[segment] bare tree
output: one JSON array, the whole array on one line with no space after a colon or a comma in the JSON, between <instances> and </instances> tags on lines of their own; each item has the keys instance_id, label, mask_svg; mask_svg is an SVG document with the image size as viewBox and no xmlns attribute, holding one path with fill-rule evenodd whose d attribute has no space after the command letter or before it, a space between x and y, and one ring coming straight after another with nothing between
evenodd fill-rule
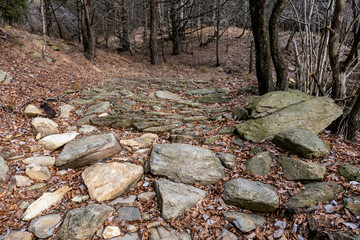
<instances>
[{"instance_id":1,"label":"bare tree","mask_svg":"<svg viewBox=\"0 0 360 240\"><path fill-rule=\"evenodd\" d=\"M157 39L158 35L158 23L157 19L158 17L157 0L150 0L150 60L151 64L156 65L158 65L159 64L158 47Z\"/></svg>"}]
</instances>

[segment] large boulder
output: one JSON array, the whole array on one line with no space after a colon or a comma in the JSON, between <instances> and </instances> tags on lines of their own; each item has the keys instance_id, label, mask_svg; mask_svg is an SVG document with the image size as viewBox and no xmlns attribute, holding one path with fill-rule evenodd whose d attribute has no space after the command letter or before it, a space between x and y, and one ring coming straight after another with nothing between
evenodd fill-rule
<instances>
[{"instance_id":1,"label":"large boulder","mask_svg":"<svg viewBox=\"0 0 360 240\"><path fill-rule=\"evenodd\" d=\"M202 185L214 184L224 176L224 169L220 161L213 152L207 149L187 144L158 144L153 147L150 160L150 171L155 175L165 176L172 180L180 181L184 183L198 183Z\"/></svg>"},{"instance_id":2,"label":"large boulder","mask_svg":"<svg viewBox=\"0 0 360 240\"><path fill-rule=\"evenodd\" d=\"M224 184L224 190L223 195L224 201L228 204L234 205L240 208L243 208L258 212L270 212L278 208L280 204L280 200L275 188L268 184L265 184L258 181L253 181L242 178L234 178Z\"/></svg>"},{"instance_id":3,"label":"large boulder","mask_svg":"<svg viewBox=\"0 0 360 240\"><path fill-rule=\"evenodd\" d=\"M155 188L157 193L159 205L161 209L162 215L165 219L170 219L174 217L175 218L184 213L186 208L192 208L196 204L202 199L206 197L206 192L192 186L187 185L180 183L175 183L168 180L163 179L155 180Z\"/></svg>"},{"instance_id":4,"label":"large boulder","mask_svg":"<svg viewBox=\"0 0 360 240\"><path fill-rule=\"evenodd\" d=\"M292 91L276 91L270 92L260 97L254 98L252 102L245 108L250 112L250 117L255 118L263 117L282 109L293 104L294 104L312 99L314 97L298 90Z\"/></svg>"},{"instance_id":5,"label":"large boulder","mask_svg":"<svg viewBox=\"0 0 360 240\"><path fill-rule=\"evenodd\" d=\"M126 163L113 162L111 163L101 163L95 164L86 169L82 174L82 177L92 199L100 202L101 201L110 200L120 196L128 190L138 181L144 172L143 167L134 164Z\"/></svg>"},{"instance_id":6,"label":"large boulder","mask_svg":"<svg viewBox=\"0 0 360 240\"><path fill-rule=\"evenodd\" d=\"M317 134L322 131L342 114L342 109L337 105L336 105L332 99L325 97L320 97L316 98L312 98L309 100L295 103L264 117L250 120L236 126L238 134L243 138L255 142L259 142L264 139L272 138L277 133L289 129L300 129L307 130L315 134Z\"/></svg>"},{"instance_id":7,"label":"large boulder","mask_svg":"<svg viewBox=\"0 0 360 240\"><path fill-rule=\"evenodd\" d=\"M283 169L284 177L288 180L321 180L324 178L326 171L326 167L323 165L311 162L302 161L302 160L279 156L278 162L279 162Z\"/></svg>"},{"instance_id":8,"label":"large boulder","mask_svg":"<svg viewBox=\"0 0 360 240\"><path fill-rule=\"evenodd\" d=\"M90 165L93 163L98 162L113 155L117 153L121 150L121 146L113 134L109 134L95 135L87 137L77 140L71 142L65 145L62 151L59 156L56 160L55 165L63 169L70 168L78 168L83 166Z\"/></svg>"},{"instance_id":9,"label":"large boulder","mask_svg":"<svg viewBox=\"0 0 360 240\"><path fill-rule=\"evenodd\" d=\"M345 190L341 185L333 183L325 182L318 182L314 183L311 183L304 185L305 189L301 191L297 194L291 197L288 201L282 205L289 208L296 208L307 207L311 205L315 205L319 202L325 203L326 201L330 201L335 199L337 194Z\"/></svg>"},{"instance_id":10,"label":"large boulder","mask_svg":"<svg viewBox=\"0 0 360 240\"><path fill-rule=\"evenodd\" d=\"M312 158L316 158L325 157L330 155L330 150L329 146L325 143L317 136L311 132L305 130L297 129L289 129L284 131L280 132L275 135L273 140L276 145L281 148L285 150L298 155L302 157L311 159Z\"/></svg>"},{"instance_id":11,"label":"large boulder","mask_svg":"<svg viewBox=\"0 0 360 240\"><path fill-rule=\"evenodd\" d=\"M100 226L102 226L107 218L114 210L111 206L96 204L91 204L84 207L74 209L69 211L66 216L62 225L57 234L58 239L63 240L80 240L91 239Z\"/></svg>"}]
</instances>

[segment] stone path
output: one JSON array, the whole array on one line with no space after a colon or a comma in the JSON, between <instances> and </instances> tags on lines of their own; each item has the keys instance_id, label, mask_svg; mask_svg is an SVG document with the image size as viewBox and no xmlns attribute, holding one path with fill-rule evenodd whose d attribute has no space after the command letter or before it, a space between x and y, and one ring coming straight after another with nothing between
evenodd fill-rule
<instances>
[{"instance_id":1,"label":"stone path","mask_svg":"<svg viewBox=\"0 0 360 240\"><path fill-rule=\"evenodd\" d=\"M337 197L345 189L340 184L323 182L326 171L326 165L284 157L275 158L270 152L263 152L253 148L249 153L255 156L245 163L239 157L252 143L243 141L235 136L235 120L246 120L248 110L234 104L238 90L222 87L215 87L213 82L204 80L120 79L109 79L102 85L83 90L79 93L80 97L61 107L61 114L55 119L51 120L44 117L40 109L33 105L28 106L24 114L32 118L32 129L38 144L28 147L36 156L21 160L26 171L16 171L13 180L16 191L28 193L37 189L41 194L35 199L18 204L21 211L19 219L26 227L22 229L11 229L4 239L26 239L55 237L62 240L108 239L205 239L216 235L216 239L256 239L253 230L268 227L278 230L271 232L273 238L285 237L285 231L293 231L293 236L301 237L302 233L292 226L269 222L265 218L277 211L311 206L320 202L333 204ZM299 129L295 131L277 133L275 142L286 150L296 148L296 154L310 158L328 156L331 152L327 145L313 133ZM360 170L354 166L343 165L338 173L351 181L359 181ZM357 196L347 196L344 201L348 210L356 215L360 213L360 202ZM317 182L305 185L305 189L294 195L292 188L278 190L279 186L297 186L295 180L316 180ZM5 179L10 171L5 160L0 157L0 178ZM266 177L280 171L282 182L272 181L262 182L260 176ZM292 107L299 101L317 101L301 94L300 98L283 104ZM77 116L77 122L62 131L58 125ZM50 151L52 156L37 156L41 147ZM276 112L272 108L260 113L266 117ZM317 144L303 144L310 138ZM350 224L353 229L360 228L355 222ZM64 92L71 94L79 91L69 89ZM312 146L321 146L320 150L309 148ZM347 239L359 239L355 236Z\"/></svg>"}]
</instances>

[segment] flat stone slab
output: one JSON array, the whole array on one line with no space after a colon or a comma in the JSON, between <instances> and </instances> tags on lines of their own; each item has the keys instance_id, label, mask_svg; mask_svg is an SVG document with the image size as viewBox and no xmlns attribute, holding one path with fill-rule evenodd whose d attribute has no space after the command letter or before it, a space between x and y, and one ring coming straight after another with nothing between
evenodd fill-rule
<instances>
[{"instance_id":1,"label":"flat stone slab","mask_svg":"<svg viewBox=\"0 0 360 240\"><path fill-rule=\"evenodd\" d=\"M140 221L141 219L141 214L138 208L136 207L132 207L128 206L130 207L122 207L117 210L117 214L116 221L121 222L124 220L127 221Z\"/></svg>"},{"instance_id":2,"label":"flat stone slab","mask_svg":"<svg viewBox=\"0 0 360 240\"><path fill-rule=\"evenodd\" d=\"M272 138L277 133L289 129L300 129L307 130L315 134L317 134L322 131L341 115L342 115L342 109L337 105L336 105L332 99L325 97L319 97L317 98L313 98L309 100L290 105L287 107L261 118L249 120L241 124L236 126L238 134L243 138L255 142L259 142L264 139Z\"/></svg>"},{"instance_id":3,"label":"flat stone slab","mask_svg":"<svg viewBox=\"0 0 360 240\"><path fill-rule=\"evenodd\" d=\"M257 227L263 226L266 222L266 220L264 217L254 214L250 214L238 212L224 212L224 217L228 219L233 221L234 225L241 231L245 233L249 232L253 230Z\"/></svg>"},{"instance_id":4,"label":"flat stone slab","mask_svg":"<svg viewBox=\"0 0 360 240\"><path fill-rule=\"evenodd\" d=\"M130 187L137 183L137 182L143 174L144 170L143 167L134 164L126 163L113 162L111 163L101 163L95 164L89 167L82 173L82 177L92 199L99 201L104 201L113 199L120 196L130 189Z\"/></svg>"},{"instance_id":5,"label":"flat stone slab","mask_svg":"<svg viewBox=\"0 0 360 240\"><path fill-rule=\"evenodd\" d=\"M57 233L57 237L61 240L80 240L91 239L97 230L103 225L105 221L108 217L114 210L113 208L103 204L91 204L84 207L74 209L69 211L66 216L62 225Z\"/></svg>"},{"instance_id":6,"label":"flat stone slab","mask_svg":"<svg viewBox=\"0 0 360 240\"><path fill-rule=\"evenodd\" d=\"M303 161L302 160L279 156L278 161L280 165L281 165L283 169L284 177L288 180L321 180L324 178L326 171L326 167L323 165L311 162Z\"/></svg>"},{"instance_id":7,"label":"flat stone slab","mask_svg":"<svg viewBox=\"0 0 360 240\"><path fill-rule=\"evenodd\" d=\"M75 139L78 134L79 133L65 133L61 134L56 134L47 136L41 139L39 142L44 148L50 151L53 151L61 147Z\"/></svg>"},{"instance_id":8,"label":"flat stone slab","mask_svg":"<svg viewBox=\"0 0 360 240\"><path fill-rule=\"evenodd\" d=\"M156 97L162 99L170 100L181 101L182 99L180 95L167 91L156 91L155 94Z\"/></svg>"},{"instance_id":9,"label":"flat stone slab","mask_svg":"<svg viewBox=\"0 0 360 240\"><path fill-rule=\"evenodd\" d=\"M104 134L100 135L95 135L76 140L66 144L63 150L59 156L56 160L55 165L63 169L72 168L78 168L84 166L89 165L93 163L98 162L113 155L117 153L121 150L121 146L113 134Z\"/></svg>"},{"instance_id":10,"label":"flat stone slab","mask_svg":"<svg viewBox=\"0 0 360 240\"><path fill-rule=\"evenodd\" d=\"M235 178L224 183L224 190L223 195L224 201L228 204L234 205L238 207L248 209L257 212L270 212L278 208L280 204L279 196L277 194L275 188L268 184L265 184L258 181L253 181L242 178Z\"/></svg>"},{"instance_id":11,"label":"flat stone slab","mask_svg":"<svg viewBox=\"0 0 360 240\"><path fill-rule=\"evenodd\" d=\"M153 147L150 160L150 170L153 175L165 176L172 180L180 181L184 183L197 183L204 185L216 183L219 180L224 176L224 170L219 159L215 155L213 152L207 149L187 144L158 144Z\"/></svg>"},{"instance_id":12,"label":"flat stone slab","mask_svg":"<svg viewBox=\"0 0 360 240\"><path fill-rule=\"evenodd\" d=\"M330 150L329 146L322 141L318 136L309 131L298 129L289 129L284 131L280 132L275 135L273 140L276 145L284 150L291 152L300 156L308 159L325 157L330 155Z\"/></svg>"},{"instance_id":13,"label":"flat stone slab","mask_svg":"<svg viewBox=\"0 0 360 240\"><path fill-rule=\"evenodd\" d=\"M296 208L307 207L311 205L315 205L319 202L325 203L325 202L333 200L336 198L336 195L345 190L341 185L333 183L325 182L319 182L315 183L304 184L305 190L302 190L297 194L289 198L288 201L283 204L284 207L292 208Z\"/></svg>"},{"instance_id":14,"label":"flat stone slab","mask_svg":"<svg viewBox=\"0 0 360 240\"><path fill-rule=\"evenodd\" d=\"M158 198L159 205L161 209L162 216L166 219L176 218L185 212L186 208L191 208L200 201L207 196L205 191L199 189L192 186L179 183L175 183L171 181L163 179L159 179L155 181L155 188Z\"/></svg>"},{"instance_id":15,"label":"flat stone slab","mask_svg":"<svg viewBox=\"0 0 360 240\"><path fill-rule=\"evenodd\" d=\"M108 110L111 106L110 102L100 102L90 106L87 111L85 115L99 114L102 113L107 112Z\"/></svg>"},{"instance_id":16,"label":"flat stone slab","mask_svg":"<svg viewBox=\"0 0 360 240\"><path fill-rule=\"evenodd\" d=\"M150 240L191 240L191 235L186 232L179 232L172 228L167 228L160 226L161 227L151 228L150 231L151 233Z\"/></svg>"},{"instance_id":17,"label":"flat stone slab","mask_svg":"<svg viewBox=\"0 0 360 240\"><path fill-rule=\"evenodd\" d=\"M65 194L69 189L69 187L68 186L64 186L62 187L56 191L51 193L49 192L44 193L44 194L30 205L26 210L23 216L22 220L24 221L28 221L36 217L49 208L54 205L55 205L60 202Z\"/></svg>"},{"instance_id":18,"label":"flat stone slab","mask_svg":"<svg viewBox=\"0 0 360 240\"><path fill-rule=\"evenodd\" d=\"M53 166L55 163L55 157L45 156L41 156L37 157L30 157L23 160L22 161L23 163L28 164L38 164L42 166Z\"/></svg>"},{"instance_id":19,"label":"flat stone slab","mask_svg":"<svg viewBox=\"0 0 360 240\"><path fill-rule=\"evenodd\" d=\"M250 113L250 117L255 118L263 117L287 107L291 105L306 101L311 99L315 97L298 90L294 90L292 91L276 91L270 92L259 97L254 98L254 99L246 108Z\"/></svg>"}]
</instances>

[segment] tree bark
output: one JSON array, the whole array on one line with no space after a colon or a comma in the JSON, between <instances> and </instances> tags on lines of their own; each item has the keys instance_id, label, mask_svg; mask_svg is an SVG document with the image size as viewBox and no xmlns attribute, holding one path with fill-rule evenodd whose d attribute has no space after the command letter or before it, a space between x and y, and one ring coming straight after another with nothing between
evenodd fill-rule
<instances>
[{"instance_id":1,"label":"tree bark","mask_svg":"<svg viewBox=\"0 0 360 240\"><path fill-rule=\"evenodd\" d=\"M220 18L221 4L221 0L216 0L216 66L220 66Z\"/></svg>"},{"instance_id":2,"label":"tree bark","mask_svg":"<svg viewBox=\"0 0 360 240\"><path fill-rule=\"evenodd\" d=\"M335 5L331 27L329 42L329 56L330 64L332 71L332 90L331 97L335 99L342 98L345 96L346 90L346 81L343 69L341 69L340 54L340 36L343 19L346 0L336 0Z\"/></svg>"},{"instance_id":3,"label":"tree bark","mask_svg":"<svg viewBox=\"0 0 360 240\"><path fill-rule=\"evenodd\" d=\"M92 0L82 0L84 1L83 6L84 14L86 29L86 34L87 40L86 49L85 46L85 37L84 40L84 45L85 57L92 62L94 60L96 52L96 41L94 28L92 18L93 13L90 12L94 11L92 9Z\"/></svg>"},{"instance_id":4,"label":"tree bark","mask_svg":"<svg viewBox=\"0 0 360 240\"><path fill-rule=\"evenodd\" d=\"M45 5L44 8L45 6L45 18L46 32L49 37L50 35L50 30L52 22L51 20L52 20L51 16L50 1L48 0L43 0Z\"/></svg>"},{"instance_id":5,"label":"tree bark","mask_svg":"<svg viewBox=\"0 0 360 240\"><path fill-rule=\"evenodd\" d=\"M59 34L61 39L64 39L65 37L63 28L60 21L57 16L56 14L56 10L55 9L53 0L46 0L50 2L51 8L56 22L58 27Z\"/></svg>"},{"instance_id":6,"label":"tree bark","mask_svg":"<svg viewBox=\"0 0 360 240\"><path fill-rule=\"evenodd\" d=\"M158 29L157 17L158 13L157 8L157 0L150 0L150 61L152 65L157 65L159 64L158 47L157 39Z\"/></svg>"},{"instance_id":7,"label":"tree bark","mask_svg":"<svg viewBox=\"0 0 360 240\"><path fill-rule=\"evenodd\" d=\"M251 15L252 29L255 44L256 60L256 73L258 81L259 90L261 95L265 94L274 90L274 86L272 78L271 69L270 45L269 40L269 32L267 24L266 4L266 0L249 0L250 12Z\"/></svg>"},{"instance_id":8,"label":"tree bark","mask_svg":"<svg viewBox=\"0 0 360 240\"><path fill-rule=\"evenodd\" d=\"M172 31L172 36L173 50L172 54L175 55L179 55L182 51L182 41L180 23L181 25L180 20L181 22L179 11L178 13L179 0L177 0L172 2L171 1L170 14L171 23Z\"/></svg>"},{"instance_id":9,"label":"tree bark","mask_svg":"<svg viewBox=\"0 0 360 240\"><path fill-rule=\"evenodd\" d=\"M121 44L124 51L126 51L130 50L129 31L129 17L128 0L122 0L122 4L121 13L122 13L121 17L122 27L122 31Z\"/></svg>"},{"instance_id":10,"label":"tree bark","mask_svg":"<svg viewBox=\"0 0 360 240\"><path fill-rule=\"evenodd\" d=\"M278 22L285 7L288 0L278 0L275 5L272 12L269 22L269 30L270 40L271 54L275 69L277 78L276 85L276 90L280 90L284 91L288 90L288 71L286 62L281 49L279 38L279 26Z\"/></svg>"},{"instance_id":11,"label":"tree bark","mask_svg":"<svg viewBox=\"0 0 360 240\"><path fill-rule=\"evenodd\" d=\"M42 29L42 57L46 56L45 55L46 43L46 23L44 7L44 0L42 0L40 1L41 13Z\"/></svg>"}]
</instances>

